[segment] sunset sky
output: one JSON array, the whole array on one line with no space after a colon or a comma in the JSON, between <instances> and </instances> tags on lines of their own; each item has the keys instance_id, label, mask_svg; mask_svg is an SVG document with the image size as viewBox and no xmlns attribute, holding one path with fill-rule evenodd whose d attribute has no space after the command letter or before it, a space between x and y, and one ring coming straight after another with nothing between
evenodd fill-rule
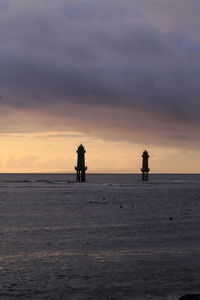
<instances>
[{"instance_id":1,"label":"sunset sky","mask_svg":"<svg viewBox=\"0 0 200 300\"><path fill-rule=\"evenodd\" d=\"M194 0L62 0L0 0L0 172L73 172L76 161L76 148L82 142L87 150L86 159L89 172L140 172L142 151L148 149L150 156L150 167L152 173L200 173L200 0Z\"/></svg>"}]
</instances>

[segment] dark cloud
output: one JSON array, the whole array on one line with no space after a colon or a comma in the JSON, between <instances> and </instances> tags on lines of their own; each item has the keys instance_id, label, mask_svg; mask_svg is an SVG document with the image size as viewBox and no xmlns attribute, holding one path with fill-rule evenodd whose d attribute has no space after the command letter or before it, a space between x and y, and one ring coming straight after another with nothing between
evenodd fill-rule
<instances>
[{"instance_id":1,"label":"dark cloud","mask_svg":"<svg viewBox=\"0 0 200 300\"><path fill-rule=\"evenodd\" d=\"M85 0L61 1L29 1L25 0L7 1L0 0L0 92L3 96L1 107L12 115L31 114L43 128L50 126L58 130L69 128L88 132L102 137L139 142L147 141L153 143L177 144L189 141L191 146L195 147L199 138L200 108L199 96L200 92L200 42L195 32L200 25L195 13L199 6L198 2L194 0L190 1L190 8L186 0L169 0L167 5L160 1L141 0L135 1L125 0L97 1ZM17 121L11 117L1 121L2 132L7 125L12 130L20 130L23 122L23 127L34 126L34 121L21 120ZM181 16L187 14L189 10L187 21Z\"/></svg>"}]
</instances>

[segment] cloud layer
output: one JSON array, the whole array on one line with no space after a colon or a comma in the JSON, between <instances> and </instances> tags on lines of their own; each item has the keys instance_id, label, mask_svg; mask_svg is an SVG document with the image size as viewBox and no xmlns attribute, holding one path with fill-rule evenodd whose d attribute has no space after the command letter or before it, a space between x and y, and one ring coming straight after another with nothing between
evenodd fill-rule
<instances>
[{"instance_id":1,"label":"cloud layer","mask_svg":"<svg viewBox=\"0 0 200 300\"><path fill-rule=\"evenodd\" d=\"M200 8L199 1L171 0L164 3L160 0L109 0L75 0L71 1L57 0L27 0L0 0L0 104L1 112L0 128L2 132L14 132L46 130L49 128L54 131L76 130L107 139L122 140L139 143L162 144L195 148L199 146L200 104L200 40L199 36L200 24L198 13Z\"/></svg>"}]
</instances>

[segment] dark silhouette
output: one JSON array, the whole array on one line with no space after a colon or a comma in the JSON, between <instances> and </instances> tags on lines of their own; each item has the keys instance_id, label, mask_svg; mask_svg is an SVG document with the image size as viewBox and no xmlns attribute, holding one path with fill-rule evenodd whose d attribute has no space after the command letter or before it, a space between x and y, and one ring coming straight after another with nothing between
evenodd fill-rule
<instances>
[{"instance_id":1,"label":"dark silhouette","mask_svg":"<svg viewBox=\"0 0 200 300\"><path fill-rule=\"evenodd\" d=\"M78 148L76 152L77 152L78 156L77 157L77 167L75 167L75 169L77 172L76 180L79 182L84 182L85 180L85 172L87 169L87 167L85 165L85 154L86 152L83 145L81 144Z\"/></svg>"},{"instance_id":2,"label":"dark silhouette","mask_svg":"<svg viewBox=\"0 0 200 300\"><path fill-rule=\"evenodd\" d=\"M186 295L178 299L181 300L200 300L200 294L186 294Z\"/></svg>"},{"instance_id":3,"label":"dark silhouette","mask_svg":"<svg viewBox=\"0 0 200 300\"><path fill-rule=\"evenodd\" d=\"M142 157L143 159L141 171L142 171L142 179L143 181L147 181L149 178L148 174L150 170L148 166L148 161L149 155L147 151L145 150L143 153Z\"/></svg>"}]
</instances>

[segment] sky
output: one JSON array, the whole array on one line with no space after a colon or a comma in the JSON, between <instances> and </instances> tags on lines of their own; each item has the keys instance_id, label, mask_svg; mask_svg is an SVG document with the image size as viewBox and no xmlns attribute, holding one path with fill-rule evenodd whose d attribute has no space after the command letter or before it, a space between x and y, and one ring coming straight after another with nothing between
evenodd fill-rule
<instances>
[{"instance_id":1,"label":"sky","mask_svg":"<svg viewBox=\"0 0 200 300\"><path fill-rule=\"evenodd\" d=\"M147 149L150 155L150 167L152 173L199 173L200 167L200 23L199 15L200 7L199 0L66 0L0 0L0 157L0 172L74 172L77 146L82 142L86 149L86 159L89 172L140 172L142 152Z\"/></svg>"}]
</instances>

